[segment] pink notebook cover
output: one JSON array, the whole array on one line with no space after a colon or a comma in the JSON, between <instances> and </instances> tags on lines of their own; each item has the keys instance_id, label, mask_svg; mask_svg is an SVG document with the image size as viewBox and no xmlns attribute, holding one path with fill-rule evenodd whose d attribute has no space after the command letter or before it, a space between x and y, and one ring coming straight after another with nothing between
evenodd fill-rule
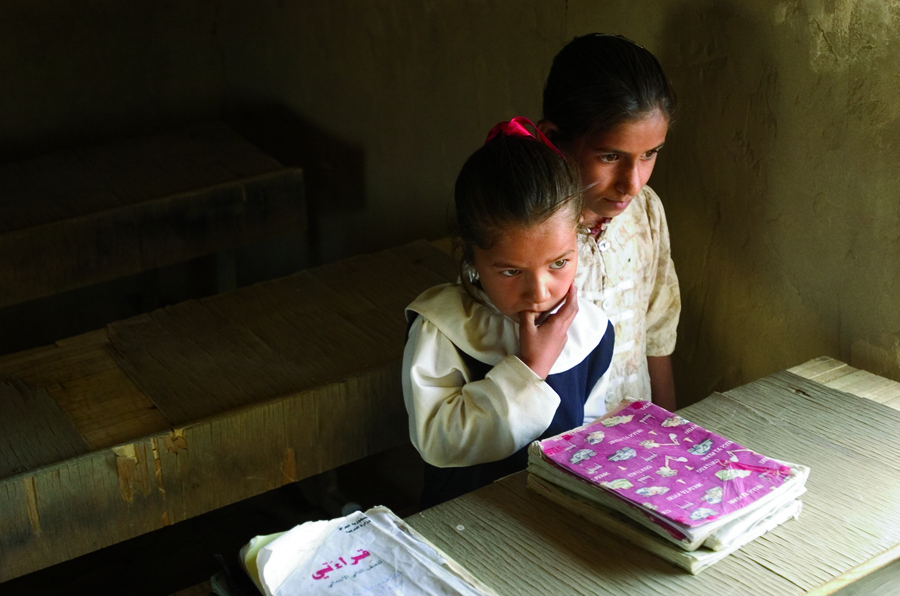
<instances>
[{"instance_id":1,"label":"pink notebook cover","mask_svg":"<svg viewBox=\"0 0 900 596\"><path fill-rule=\"evenodd\" d=\"M615 416L542 441L541 448L545 457L560 467L611 492L619 498L653 511L658 515L689 527L696 527L747 506L782 485L790 475L790 468L711 432L647 401L632 403Z\"/></svg>"}]
</instances>

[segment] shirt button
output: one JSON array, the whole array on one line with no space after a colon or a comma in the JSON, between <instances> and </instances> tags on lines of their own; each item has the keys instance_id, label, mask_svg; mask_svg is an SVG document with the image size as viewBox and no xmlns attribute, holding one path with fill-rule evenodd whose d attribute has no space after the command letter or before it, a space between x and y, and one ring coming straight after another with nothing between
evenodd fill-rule
<instances>
[{"instance_id":1,"label":"shirt button","mask_svg":"<svg viewBox=\"0 0 900 596\"><path fill-rule=\"evenodd\" d=\"M608 312L611 309L612 305L612 301L608 299L602 302L601 306L603 310Z\"/></svg>"},{"instance_id":2,"label":"shirt button","mask_svg":"<svg viewBox=\"0 0 900 596\"><path fill-rule=\"evenodd\" d=\"M609 241L604 239L598 242L598 247L601 252L605 252L609 249L611 245Z\"/></svg>"}]
</instances>

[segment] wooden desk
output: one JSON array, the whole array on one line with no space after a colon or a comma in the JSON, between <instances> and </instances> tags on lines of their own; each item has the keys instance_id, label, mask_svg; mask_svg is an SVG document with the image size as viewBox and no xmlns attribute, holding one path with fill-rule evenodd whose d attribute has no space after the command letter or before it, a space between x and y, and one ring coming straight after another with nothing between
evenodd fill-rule
<instances>
[{"instance_id":1,"label":"wooden desk","mask_svg":"<svg viewBox=\"0 0 900 596\"><path fill-rule=\"evenodd\" d=\"M619 539L569 512L555 509L542 497L526 489L524 472L411 517L408 522L501 595L544 594L604 594L648 596L751 595L756 596L827 595L900 557L900 410L900 385L848 367L830 359L817 359L793 370L826 383L844 378L842 385L879 398L889 406L832 388L785 370L723 394L716 394L679 412L687 418L768 455L809 465L812 469L800 519L790 521L695 576Z\"/></svg>"},{"instance_id":2,"label":"wooden desk","mask_svg":"<svg viewBox=\"0 0 900 596\"><path fill-rule=\"evenodd\" d=\"M370 255L361 256L206 299L189 301L46 347L0 358L0 583L408 442L407 420L399 379L406 327L402 309L424 289L455 278L457 271L450 257L424 241Z\"/></svg>"},{"instance_id":3,"label":"wooden desk","mask_svg":"<svg viewBox=\"0 0 900 596\"><path fill-rule=\"evenodd\" d=\"M3 192L3 217L0 221L0 308L215 253L281 233L306 229L306 208L302 170L285 167L225 125L213 122L182 130L71 149L0 166L0 188Z\"/></svg>"}]
</instances>

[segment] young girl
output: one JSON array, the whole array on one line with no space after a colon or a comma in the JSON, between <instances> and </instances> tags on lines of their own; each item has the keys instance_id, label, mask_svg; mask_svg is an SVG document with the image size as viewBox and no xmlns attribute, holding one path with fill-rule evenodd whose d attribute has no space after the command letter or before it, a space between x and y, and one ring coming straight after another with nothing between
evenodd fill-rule
<instances>
[{"instance_id":1,"label":"young girl","mask_svg":"<svg viewBox=\"0 0 900 596\"><path fill-rule=\"evenodd\" d=\"M610 371L608 406L627 398L648 399L671 411L676 408L670 356L675 347L676 329L680 313L680 293L670 250L665 212L658 196L646 185L662 147L676 104L675 95L659 63L649 51L620 36L593 34L575 38L556 55L543 94L544 118L538 126L559 147L578 164L586 190L584 196L584 223L590 228L592 240L582 245L578 284L582 298L598 303L615 324L616 349Z\"/></svg>"},{"instance_id":2,"label":"young girl","mask_svg":"<svg viewBox=\"0 0 900 596\"><path fill-rule=\"evenodd\" d=\"M528 443L583 424L586 407L601 415L606 391L602 379L612 357L613 330L602 311L590 303L578 304L573 283L578 257L577 234L581 210L580 183L574 167L538 131L539 140L521 126L529 121L517 118L493 128L486 144L466 160L455 185L457 244L461 257L461 282L437 286L423 293L406 309L410 326L403 364L403 386L411 439L427 464L421 506L426 508L482 486L526 467Z\"/></svg>"}]
</instances>

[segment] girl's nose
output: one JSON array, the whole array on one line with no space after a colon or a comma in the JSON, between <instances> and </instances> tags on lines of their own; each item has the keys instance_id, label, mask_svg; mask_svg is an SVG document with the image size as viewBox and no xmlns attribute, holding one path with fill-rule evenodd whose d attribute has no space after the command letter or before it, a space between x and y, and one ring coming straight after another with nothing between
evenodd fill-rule
<instances>
[{"instance_id":1,"label":"girl's nose","mask_svg":"<svg viewBox=\"0 0 900 596\"><path fill-rule=\"evenodd\" d=\"M547 301L550 297L550 290L549 281L542 276L538 275L532 277L526 291L528 300L535 303L541 303Z\"/></svg>"},{"instance_id":2,"label":"girl's nose","mask_svg":"<svg viewBox=\"0 0 900 596\"><path fill-rule=\"evenodd\" d=\"M643 186L640 165L637 163L623 166L616 184L616 190L622 194L631 197L636 196Z\"/></svg>"}]
</instances>

